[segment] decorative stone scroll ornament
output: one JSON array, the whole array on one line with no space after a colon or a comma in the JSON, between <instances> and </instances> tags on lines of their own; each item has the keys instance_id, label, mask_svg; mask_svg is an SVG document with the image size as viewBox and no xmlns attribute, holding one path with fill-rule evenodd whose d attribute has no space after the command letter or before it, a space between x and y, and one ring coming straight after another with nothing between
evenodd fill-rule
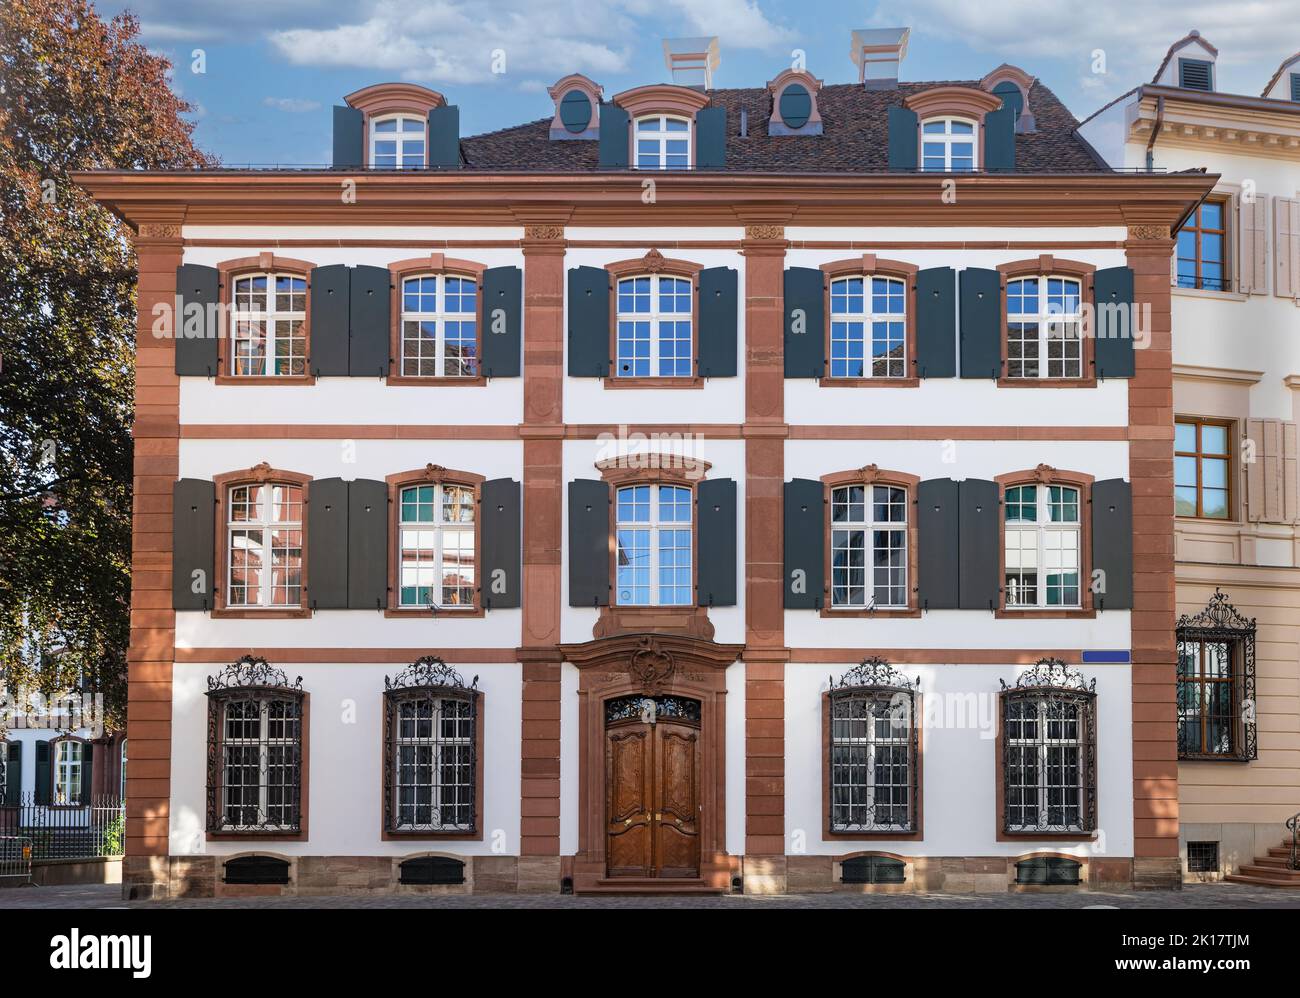
<instances>
[{"instance_id":1,"label":"decorative stone scroll ornament","mask_svg":"<svg viewBox=\"0 0 1300 998\"><path fill-rule=\"evenodd\" d=\"M651 249L645 255L643 259L643 265L645 270L651 273L658 273L663 270L665 263L665 259L662 254L656 249Z\"/></svg>"},{"instance_id":2,"label":"decorative stone scroll ornament","mask_svg":"<svg viewBox=\"0 0 1300 998\"><path fill-rule=\"evenodd\" d=\"M180 225L152 223L146 223L139 226L139 234L140 238L159 239L181 239L182 229Z\"/></svg>"},{"instance_id":3,"label":"decorative stone scroll ornament","mask_svg":"<svg viewBox=\"0 0 1300 998\"><path fill-rule=\"evenodd\" d=\"M1096 678L1087 681L1079 670L1068 666L1059 659L1042 658L1031 669L1021 674L1017 679L1014 687L1008 686L1005 680L999 679L1003 690L1023 690L1046 689L1069 690L1091 694L1095 693Z\"/></svg>"},{"instance_id":4,"label":"decorative stone scroll ornament","mask_svg":"<svg viewBox=\"0 0 1300 998\"><path fill-rule=\"evenodd\" d=\"M785 238L785 230L783 225L747 225L745 229L745 240L781 240Z\"/></svg>"},{"instance_id":5,"label":"decorative stone scroll ornament","mask_svg":"<svg viewBox=\"0 0 1300 998\"><path fill-rule=\"evenodd\" d=\"M530 225L525 227L525 238L531 240L546 240L551 241L564 239L564 227L559 225Z\"/></svg>"},{"instance_id":6,"label":"decorative stone scroll ornament","mask_svg":"<svg viewBox=\"0 0 1300 998\"><path fill-rule=\"evenodd\" d=\"M630 658L628 674L648 692L658 691L671 679L676 669L676 662L672 654L662 648L653 636L645 635L637 638L637 646Z\"/></svg>"},{"instance_id":7,"label":"decorative stone scroll ornament","mask_svg":"<svg viewBox=\"0 0 1300 998\"><path fill-rule=\"evenodd\" d=\"M1138 241L1146 241L1169 240L1171 236L1169 226L1140 224L1128 226L1128 239Z\"/></svg>"},{"instance_id":8,"label":"decorative stone scroll ornament","mask_svg":"<svg viewBox=\"0 0 1300 998\"><path fill-rule=\"evenodd\" d=\"M271 666L265 658L246 654L216 675L207 677L208 692L257 688L302 691L302 680L300 676L291 684L283 670Z\"/></svg>"},{"instance_id":9,"label":"decorative stone scroll ornament","mask_svg":"<svg viewBox=\"0 0 1300 998\"><path fill-rule=\"evenodd\" d=\"M461 675L438 656L427 655L419 658L405 668L395 677L385 677L385 689L393 690L433 687L439 687L463 690L476 690L479 677L475 675L472 681L467 685Z\"/></svg>"},{"instance_id":10,"label":"decorative stone scroll ornament","mask_svg":"<svg viewBox=\"0 0 1300 998\"><path fill-rule=\"evenodd\" d=\"M1034 477L1036 482L1045 484L1050 482L1057 476L1057 470L1053 467L1045 463L1041 463L1036 466L1034 473Z\"/></svg>"}]
</instances>

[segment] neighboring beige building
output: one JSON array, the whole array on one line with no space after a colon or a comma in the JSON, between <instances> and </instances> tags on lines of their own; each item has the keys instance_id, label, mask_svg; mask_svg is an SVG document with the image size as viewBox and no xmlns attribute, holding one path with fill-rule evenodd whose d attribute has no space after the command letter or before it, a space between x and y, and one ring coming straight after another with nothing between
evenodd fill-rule
<instances>
[{"instance_id":1,"label":"neighboring beige building","mask_svg":"<svg viewBox=\"0 0 1300 998\"><path fill-rule=\"evenodd\" d=\"M1173 171L1201 168L1223 179L1179 232L1172 302L1175 426L1176 590L1180 625L1180 846L1187 880L1237 876L1258 882L1300 884L1282 844L1288 819L1300 811L1300 535L1297 499L1296 425L1300 415L1300 53L1285 60L1257 97L1217 92L1216 49L1194 31L1172 46L1153 79L1098 111L1078 131L1113 167Z\"/></svg>"}]
</instances>

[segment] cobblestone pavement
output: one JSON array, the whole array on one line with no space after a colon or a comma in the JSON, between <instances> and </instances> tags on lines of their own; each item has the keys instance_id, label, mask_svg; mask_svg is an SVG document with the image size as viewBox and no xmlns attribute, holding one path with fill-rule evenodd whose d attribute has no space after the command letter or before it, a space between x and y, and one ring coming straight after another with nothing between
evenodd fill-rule
<instances>
[{"instance_id":1,"label":"cobblestone pavement","mask_svg":"<svg viewBox=\"0 0 1300 998\"><path fill-rule=\"evenodd\" d=\"M819 909L832 908L1057 909L1098 908L1171 909L1300 908L1300 890L1274 889L1235 884L1192 885L1178 892L987 894L913 894L678 897L578 897L554 895L481 895L477 896L369 895L285 898L185 899L151 902L125 902L117 885L7 888L0 891L0 908L136 909L161 908L368 908L584 909L619 908L686 908L751 910L769 908Z\"/></svg>"}]
</instances>

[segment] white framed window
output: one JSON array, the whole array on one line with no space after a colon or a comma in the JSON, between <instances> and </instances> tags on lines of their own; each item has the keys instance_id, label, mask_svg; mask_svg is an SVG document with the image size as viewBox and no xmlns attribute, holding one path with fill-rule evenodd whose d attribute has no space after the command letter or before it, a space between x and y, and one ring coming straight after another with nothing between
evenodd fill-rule
<instances>
[{"instance_id":1,"label":"white framed window","mask_svg":"<svg viewBox=\"0 0 1300 998\"><path fill-rule=\"evenodd\" d=\"M53 803L57 805L70 805L81 804L83 800L83 771L84 743L70 739L61 739L54 742L53 775L54 782L53 793Z\"/></svg>"},{"instance_id":2,"label":"white framed window","mask_svg":"<svg viewBox=\"0 0 1300 998\"><path fill-rule=\"evenodd\" d=\"M1005 492L1005 595L1007 608L1080 608L1081 549L1080 490L1072 486L1032 484L1008 487Z\"/></svg>"},{"instance_id":3,"label":"white framed window","mask_svg":"<svg viewBox=\"0 0 1300 998\"><path fill-rule=\"evenodd\" d=\"M616 592L618 606L690 606L693 602L692 489L684 486L653 484L624 486L617 490L616 517L617 554Z\"/></svg>"},{"instance_id":4,"label":"white framed window","mask_svg":"<svg viewBox=\"0 0 1300 998\"><path fill-rule=\"evenodd\" d=\"M477 339L477 305L478 287L475 279L456 275L424 275L405 278L402 285L401 348L401 375L408 377L472 377L478 374Z\"/></svg>"},{"instance_id":5,"label":"white framed window","mask_svg":"<svg viewBox=\"0 0 1300 998\"><path fill-rule=\"evenodd\" d=\"M977 125L971 120L953 117L929 118L921 125L922 167L923 171L946 172L972 172L978 164L977 147Z\"/></svg>"},{"instance_id":6,"label":"white framed window","mask_svg":"<svg viewBox=\"0 0 1300 998\"><path fill-rule=\"evenodd\" d=\"M474 746L476 701L458 697L426 695L406 696L399 700L390 699L389 706L393 743L392 784L394 813L391 818L393 831L472 831L474 826L475 772Z\"/></svg>"},{"instance_id":7,"label":"white framed window","mask_svg":"<svg viewBox=\"0 0 1300 998\"><path fill-rule=\"evenodd\" d=\"M1081 378L1083 374L1082 305L1082 285L1079 279L1057 276L1034 276L1007 281L1007 376L1014 378Z\"/></svg>"},{"instance_id":8,"label":"white framed window","mask_svg":"<svg viewBox=\"0 0 1300 998\"><path fill-rule=\"evenodd\" d=\"M303 511L302 487L296 485L267 483L236 485L228 489L226 606L243 608L300 606L302 593Z\"/></svg>"},{"instance_id":9,"label":"white framed window","mask_svg":"<svg viewBox=\"0 0 1300 998\"><path fill-rule=\"evenodd\" d=\"M832 489L831 510L831 576L832 608L907 608L907 490L895 485L850 485Z\"/></svg>"},{"instance_id":10,"label":"white framed window","mask_svg":"<svg viewBox=\"0 0 1300 998\"><path fill-rule=\"evenodd\" d=\"M370 159L372 167L384 169L423 169L427 163L425 153L427 122L425 118L408 115L392 115L371 120L369 125L370 147Z\"/></svg>"},{"instance_id":11,"label":"white framed window","mask_svg":"<svg viewBox=\"0 0 1300 998\"><path fill-rule=\"evenodd\" d=\"M906 340L906 283L900 279L885 277L852 275L831 281L831 376L850 378L878 377L902 378L907 373Z\"/></svg>"},{"instance_id":12,"label":"white framed window","mask_svg":"<svg viewBox=\"0 0 1300 998\"><path fill-rule=\"evenodd\" d=\"M617 290L617 346L616 377L690 377L693 373L692 325L693 305L693 282L687 278L653 275L640 275L619 279Z\"/></svg>"},{"instance_id":13,"label":"white framed window","mask_svg":"<svg viewBox=\"0 0 1300 998\"><path fill-rule=\"evenodd\" d=\"M307 283L304 278L287 274L256 274L235 278L233 293L231 374L236 376L267 377L303 376L306 372L306 313Z\"/></svg>"},{"instance_id":14,"label":"white framed window","mask_svg":"<svg viewBox=\"0 0 1300 998\"><path fill-rule=\"evenodd\" d=\"M475 559L475 491L469 486L430 483L403 487L399 494L399 607L406 608L472 609L474 604L476 570Z\"/></svg>"},{"instance_id":15,"label":"white framed window","mask_svg":"<svg viewBox=\"0 0 1300 998\"><path fill-rule=\"evenodd\" d=\"M654 115L635 119L635 165L637 169L660 170L685 170L691 166L691 123L688 119L667 115Z\"/></svg>"},{"instance_id":16,"label":"white framed window","mask_svg":"<svg viewBox=\"0 0 1300 998\"><path fill-rule=\"evenodd\" d=\"M1084 699L1046 695L1008 697L1004 703L1006 826L1007 832L1038 831L1068 832L1086 830L1091 824L1089 743L1086 731L1091 701Z\"/></svg>"},{"instance_id":17,"label":"white framed window","mask_svg":"<svg viewBox=\"0 0 1300 998\"><path fill-rule=\"evenodd\" d=\"M254 830L296 830L300 822L302 706L300 698L271 696L247 697L234 696L221 702L221 791L220 810L217 831Z\"/></svg>"}]
</instances>

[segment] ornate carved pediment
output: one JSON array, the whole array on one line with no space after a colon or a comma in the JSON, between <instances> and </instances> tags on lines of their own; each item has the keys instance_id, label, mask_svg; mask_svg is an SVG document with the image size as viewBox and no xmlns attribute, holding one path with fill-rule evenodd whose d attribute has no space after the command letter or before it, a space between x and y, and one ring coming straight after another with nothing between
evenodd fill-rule
<instances>
[{"instance_id":1,"label":"ornate carved pediment","mask_svg":"<svg viewBox=\"0 0 1300 998\"><path fill-rule=\"evenodd\" d=\"M599 638L579 644L561 646L565 659L604 685L626 679L645 692L657 692L668 688L675 682L707 683L738 659L743 649L742 645L724 645L689 636L651 633L638 633Z\"/></svg>"},{"instance_id":2,"label":"ornate carved pediment","mask_svg":"<svg viewBox=\"0 0 1300 998\"><path fill-rule=\"evenodd\" d=\"M1035 480L1040 483L1047 483L1052 481L1057 475L1057 470L1053 467L1044 463L1037 464L1034 474Z\"/></svg>"},{"instance_id":3,"label":"ornate carved pediment","mask_svg":"<svg viewBox=\"0 0 1300 998\"><path fill-rule=\"evenodd\" d=\"M657 273L661 271L665 264L665 259L661 253L656 249L652 249L643 257L643 263L646 270L651 273Z\"/></svg>"}]
</instances>

